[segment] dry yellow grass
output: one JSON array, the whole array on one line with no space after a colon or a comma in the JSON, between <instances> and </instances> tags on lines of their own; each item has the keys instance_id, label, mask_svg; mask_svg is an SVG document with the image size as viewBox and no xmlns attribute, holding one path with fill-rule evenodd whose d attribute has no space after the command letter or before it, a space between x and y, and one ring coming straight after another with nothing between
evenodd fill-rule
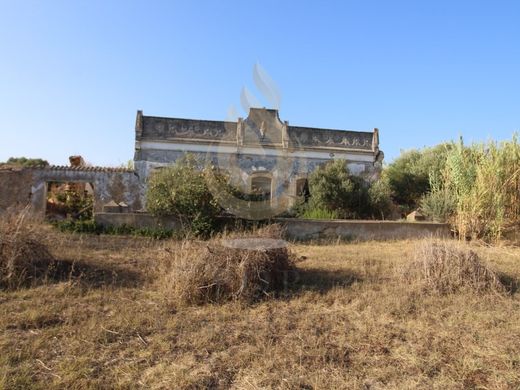
<instances>
[{"instance_id":1,"label":"dry yellow grass","mask_svg":"<svg viewBox=\"0 0 520 390\"><path fill-rule=\"evenodd\" d=\"M190 306L165 305L162 294L155 286L157 263L166 243L134 238L60 235L49 231L47 235L57 258L73 266L67 278L38 287L0 293L0 389L99 388L195 389L210 388L254 389L265 388L300 389L448 389L482 388L511 389L520 388L520 299L516 290L520 276L520 248L473 247L475 251L501 273L511 292L507 294L475 294L469 291L443 295L424 294L398 277L396 270L411 261L415 243L411 241L357 243L325 246L291 245L298 257L299 281L280 298L271 298L252 305L233 302L218 305Z\"/></svg>"},{"instance_id":2,"label":"dry yellow grass","mask_svg":"<svg viewBox=\"0 0 520 390\"><path fill-rule=\"evenodd\" d=\"M476 293L491 292L498 294L505 293L506 290L498 275L481 259L477 253L464 243L451 240L440 240L433 239L420 242L414 250L414 259L400 269L400 273L405 283L414 283L421 287L424 293L443 294L455 293L465 289Z\"/></svg>"},{"instance_id":3,"label":"dry yellow grass","mask_svg":"<svg viewBox=\"0 0 520 390\"><path fill-rule=\"evenodd\" d=\"M295 270L289 253L286 247L278 247L260 250L247 250L247 244L258 243L271 244L285 241L279 240L270 240L259 238L242 238L234 242L246 244L246 248L232 248L223 246L221 240L217 239L202 243L184 242L171 248L165 248L165 252L160 262L165 266L160 270L157 280L157 287L164 295L165 300L181 304L198 304L224 302L231 300L239 300L250 303L272 296L285 287L288 281L289 273L294 274Z\"/></svg>"},{"instance_id":4,"label":"dry yellow grass","mask_svg":"<svg viewBox=\"0 0 520 390\"><path fill-rule=\"evenodd\" d=\"M33 285L46 279L52 268L54 260L43 240L39 225L29 220L27 209L19 213L9 213L1 216L0 225L0 288L15 289L24 286Z\"/></svg>"}]
</instances>

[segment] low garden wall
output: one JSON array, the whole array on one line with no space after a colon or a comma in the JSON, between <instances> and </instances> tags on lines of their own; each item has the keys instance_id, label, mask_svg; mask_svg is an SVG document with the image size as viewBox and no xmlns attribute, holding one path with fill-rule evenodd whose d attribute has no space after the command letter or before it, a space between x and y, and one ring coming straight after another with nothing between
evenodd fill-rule
<instances>
[{"instance_id":1,"label":"low garden wall","mask_svg":"<svg viewBox=\"0 0 520 390\"><path fill-rule=\"evenodd\" d=\"M101 212L94 214L94 218L97 223L105 227L114 227L129 226L140 229L153 228L169 229L176 230L181 228L180 222L176 219L171 217L155 217L148 213L117 213Z\"/></svg>"},{"instance_id":2,"label":"low garden wall","mask_svg":"<svg viewBox=\"0 0 520 390\"><path fill-rule=\"evenodd\" d=\"M285 219L279 218L275 220L285 227L286 234L288 238L298 240L333 239L382 240L408 239L412 238L435 237L450 237L451 233L449 225L440 223L426 222L377 221L357 220L317 220L295 219Z\"/></svg>"},{"instance_id":3,"label":"low garden wall","mask_svg":"<svg viewBox=\"0 0 520 390\"><path fill-rule=\"evenodd\" d=\"M284 225L287 239L298 240L342 239L371 240L387 240L432 237L450 237L450 228L448 224L428 222L373 221L343 220L312 220L285 218L277 218L272 221ZM119 226L126 225L138 228L155 228L180 229L180 224L175 218L158 218L146 213L95 213L95 221L104 226Z\"/></svg>"}]
</instances>

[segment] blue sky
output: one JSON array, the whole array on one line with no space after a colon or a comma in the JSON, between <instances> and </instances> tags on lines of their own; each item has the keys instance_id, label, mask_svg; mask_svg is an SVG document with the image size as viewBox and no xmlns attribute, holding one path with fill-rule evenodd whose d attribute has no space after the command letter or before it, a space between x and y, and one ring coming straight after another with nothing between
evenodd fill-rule
<instances>
[{"instance_id":1,"label":"blue sky","mask_svg":"<svg viewBox=\"0 0 520 390\"><path fill-rule=\"evenodd\" d=\"M224 120L231 105L240 108L240 90L245 86L267 106L253 82L252 69L258 62L276 83L281 95L280 117L295 125L360 130L380 129L381 146L389 163L403 149L422 147L463 136L467 141L510 138L520 127L520 1L340 1L336 2L226 1L5 1L0 1L0 162L11 156L42 157L56 164L65 164L69 155L80 154L93 164L113 166L124 164L133 157L135 112L139 108L149 115Z\"/></svg>"}]
</instances>

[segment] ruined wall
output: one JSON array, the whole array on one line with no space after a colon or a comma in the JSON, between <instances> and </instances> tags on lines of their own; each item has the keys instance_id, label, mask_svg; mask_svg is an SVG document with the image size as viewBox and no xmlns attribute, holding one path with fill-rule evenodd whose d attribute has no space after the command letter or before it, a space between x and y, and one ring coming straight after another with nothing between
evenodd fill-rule
<instances>
[{"instance_id":1,"label":"ruined wall","mask_svg":"<svg viewBox=\"0 0 520 390\"><path fill-rule=\"evenodd\" d=\"M136 211L143 209L145 204L145 189L136 171L117 168L83 167L47 167L45 168L31 168L25 169L13 168L0 170L0 211L15 206L25 206L29 204L34 215L44 217L47 198L47 182L69 182L92 183L94 190L94 212L101 212L104 205L111 201L118 203L124 202L129 206L129 210Z\"/></svg>"},{"instance_id":2,"label":"ruined wall","mask_svg":"<svg viewBox=\"0 0 520 390\"><path fill-rule=\"evenodd\" d=\"M0 169L0 212L11 207L24 207L31 202L32 192L33 191L32 187L34 183L33 174L33 169L12 168L7 169Z\"/></svg>"}]
</instances>

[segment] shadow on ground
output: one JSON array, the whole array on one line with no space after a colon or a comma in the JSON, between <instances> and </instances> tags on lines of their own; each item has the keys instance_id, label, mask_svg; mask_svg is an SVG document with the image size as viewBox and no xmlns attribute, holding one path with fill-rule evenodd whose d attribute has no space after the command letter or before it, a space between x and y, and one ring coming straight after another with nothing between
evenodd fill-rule
<instances>
[{"instance_id":1,"label":"shadow on ground","mask_svg":"<svg viewBox=\"0 0 520 390\"><path fill-rule=\"evenodd\" d=\"M137 287L144 281L142 276L136 271L114 265L102 264L91 262L87 263L80 261L76 261L65 259L56 259L49 267L47 278L48 281L74 281L79 282L88 286L97 288L105 286L126 287Z\"/></svg>"},{"instance_id":2,"label":"shadow on ground","mask_svg":"<svg viewBox=\"0 0 520 390\"><path fill-rule=\"evenodd\" d=\"M304 269L298 269L295 273L289 289L292 293L300 293L306 291L312 291L324 293L334 288L341 287L348 287L354 283L363 281L362 275L350 270L340 270L332 271L315 268L306 268Z\"/></svg>"},{"instance_id":3,"label":"shadow on ground","mask_svg":"<svg viewBox=\"0 0 520 390\"><path fill-rule=\"evenodd\" d=\"M502 272L498 272L497 275L499 280L505 287L506 291L513 295L514 294L515 294L519 291L520 287L520 279L517 278Z\"/></svg>"}]
</instances>

